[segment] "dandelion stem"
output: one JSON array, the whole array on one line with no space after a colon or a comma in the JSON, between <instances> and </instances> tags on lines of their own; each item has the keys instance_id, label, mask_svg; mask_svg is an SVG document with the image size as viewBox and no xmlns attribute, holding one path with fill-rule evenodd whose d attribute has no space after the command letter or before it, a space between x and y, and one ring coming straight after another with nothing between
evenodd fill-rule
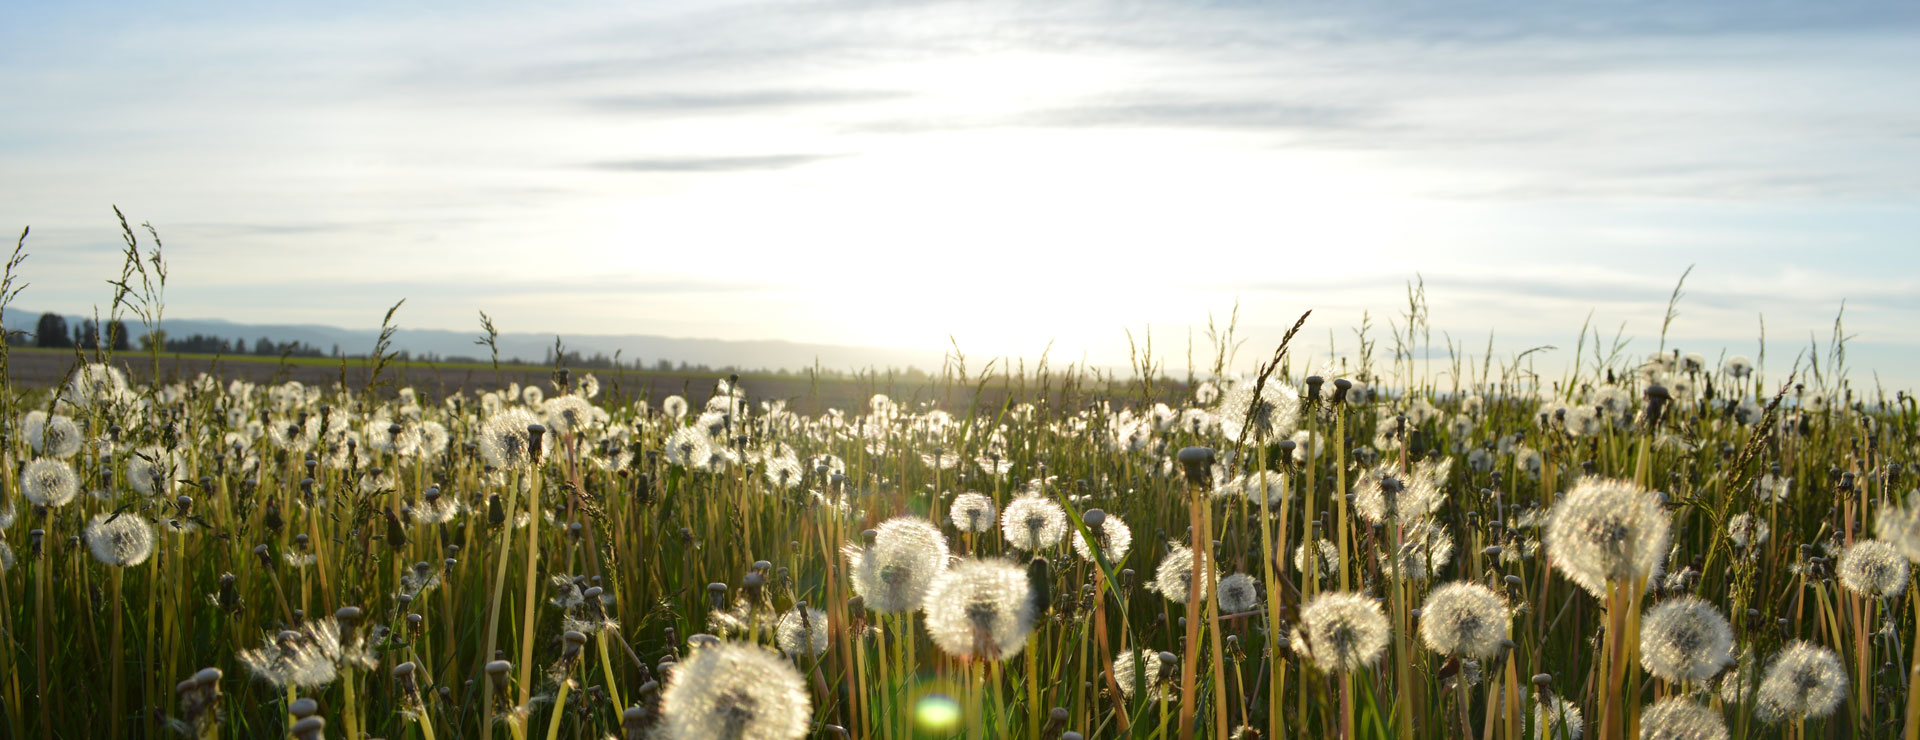
<instances>
[{"instance_id":1,"label":"dandelion stem","mask_svg":"<svg viewBox=\"0 0 1920 740\"><path fill-rule=\"evenodd\" d=\"M542 477L537 467L530 473L529 494L528 551L526 560L525 599L523 611L520 675L520 704L527 704L531 697L533 661L532 657L539 553L538 530L543 514L539 505Z\"/></svg>"}]
</instances>

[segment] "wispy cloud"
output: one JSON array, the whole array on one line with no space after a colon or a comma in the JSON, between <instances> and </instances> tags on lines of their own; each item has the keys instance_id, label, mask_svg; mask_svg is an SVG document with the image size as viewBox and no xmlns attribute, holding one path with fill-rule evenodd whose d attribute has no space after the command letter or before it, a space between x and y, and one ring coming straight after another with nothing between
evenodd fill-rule
<instances>
[{"instance_id":1,"label":"wispy cloud","mask_svg":"<svg viewBox=\"0 0 1920 740\"><path fill-rule=\"evenodd\" d=\"M789 169L836 158L843 155L811 154L762 155L707 157L665 157L612 160L590 163L588 168L608 171L644 173L714 173Z\"/></svg>"}]
</instances>

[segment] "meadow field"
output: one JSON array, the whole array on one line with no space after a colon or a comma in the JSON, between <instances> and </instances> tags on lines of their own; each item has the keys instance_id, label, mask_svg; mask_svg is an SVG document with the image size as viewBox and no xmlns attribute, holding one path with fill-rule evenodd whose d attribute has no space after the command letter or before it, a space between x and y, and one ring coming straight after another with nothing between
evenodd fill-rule
<instances>
[{"instance_id":1,"label":"meadow field","mask_svg":"<svg viewBox=\"0 0 1920 740\"><path fill-rule=\"evenodd\" d=\"M139 354L13 352L1 403L4 500L0 515L0 735L15 738L803 738L1481 738L1920 738L1912 561L1920 558L1920 509L1909 508L1920 409L1911 395L1847 383L1841 346L1781 369L1713 347L1579 358L1564 376L1539 377L1518 357L1416 359L1411 322L1389 356L1334 361L1288 336L1253 375L1229 373L1230 340L1184 371L1142 349L1132 378L957 360L918 388L849 380L827 392L765 377L617 378L560 367L450 374L374 361L313 374ZM130 267L122 300L136 315L158 319L159 298Z\"/></svg>"}]
</instances>

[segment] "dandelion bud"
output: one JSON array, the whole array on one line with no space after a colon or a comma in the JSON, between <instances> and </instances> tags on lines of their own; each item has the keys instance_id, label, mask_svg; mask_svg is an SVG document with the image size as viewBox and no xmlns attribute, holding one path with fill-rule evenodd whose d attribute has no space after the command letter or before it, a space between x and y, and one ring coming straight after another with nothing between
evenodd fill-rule
<instances>
[{"instance_id":1,"label":"dandelion bud","mask_svg":"<svg viewBox=\"0 0 1920 740\"><path fill-rule=\"evenodd\" d=\"M358 624L363 615L363 611L359 608L354 606L345 606L336 611L335 618L340 624L346 634L351 635Z\"/></svg>"},{"instance_id":2,"label":"dandelion bud","mask_svg":"<svg viewBox=\"0 0 1920 740\"><path fill-rule=\"evenodd\" d=\"M645 740L645 728L648 718L648 712L645 707L637 704L624 709L621 716L623 740Z\"/></svg>"},{"instance_id":3,"label":"dandelion bud","mask_svg":"<svg viewBox=\"0 0 1920 740\"><path fill-rule=\"evenodd\" d=\"M1027 578L1029 589L1029 599L1035 614L1042 614L1049 610L1051 603L1050 576L1050 563L1044 558L1033 558L1027 567Z\"/></svg>"},{"instance_id":4,"label":"dandelion bud","mask_svg":"<svg viewBox=\"0 0 1920 740\"><path fill-rule=\"evenodd\" d=\"M1067 731L1061 735L1061 740L1084 740L1084 737L1081 733L1073 731Z\"/></svg>"},{"instance_id":5,"label":"dandelion bud","mask_svg":"<svg viewBox=\"0 0 1920 740\"><path fill-rule=\"evenodd\" d=\"M316 715L319 710L318 702L310 697L302 697L288 704L287 711L296 719L302 719Z\"/></svg>"},{"instance_id":6,"label":"dandelion bud","mask_svg":"<svg viewBox=\"0 0 1920 740\"><path fill-rule=\"evenodd\" d=\"M1215 459L1215 455L1212 449L1204 447L1187 447L1180 450L1177 454L1177 459L1181 462L1190 485L1202 488L1208 488L1209 469Z\"/></svg>"},{"instance_id":7,"label":"dandelion bud","mask_svg":"<svg viewBox=\"0 0 1920 740\"><path fill-rule=\"evenodd\" d=\"M397 550L404 548L408 540L406 533L399 518L391 508L385 512L386 524L386 543L390 549Z\"/></svg>"},{"instance_id":8,"label":"dandelion bud","mask_svg":"<svg viewBox=\"0 0 1920 740\"><path fill-rule=\"evenodd\" d=\"M1671 398L1671 394L1667 388L1657 384L1647 386L1644 394L1647 405L1646 410L1646 418L1649 426L1656 427L1660 424L1666 408Z\"/></svg>"},{"instance_id":9,"label":"dandelion bud","mask_svg":"<svg viewBox=\"0 0 1920 740\"><path fill-rule=\"evenodd\" d=\"M1353 382L1342 377L1333 381L1335 391L1331 397L1331 402L1337 404L1343 403L1346 399L1349 390L1353 388Z\"/></svg>"},{"instance_id":10,"label":"dandelion bud","mask_svg":"<svg viewBox=\"0 0 1920 740\"><path fill-rule=\"evenodd\" d=\"M1307 377L1304 382L1307 388L1309 401L1317 401L1320 397L1323 385L1326 381L1321 376L1315 375Z\"/></svg>"},{"instance_id":11,"label":"dandelion bud","mask_svg":"<svg viewBox=\"0 0 1920 740\"><path fill-rule=\"evenodd\" d=\"M294 723L290 730L291 736L296 740L324 740L324 730L326 723L323 718L316 716L308 716Z\"/></svg>"},{"instance_id":12,"label":"dandelion bud","mask_svg":"<svg viewBox=\"0 0 1920 740\"><path fill-rule=\"evenodd\" d=\"M421 702L416 674L416 664L409 661L392 668L391 675L399 686L403 695L409 704L417 706Z\"/></svg>"}]
</instances>

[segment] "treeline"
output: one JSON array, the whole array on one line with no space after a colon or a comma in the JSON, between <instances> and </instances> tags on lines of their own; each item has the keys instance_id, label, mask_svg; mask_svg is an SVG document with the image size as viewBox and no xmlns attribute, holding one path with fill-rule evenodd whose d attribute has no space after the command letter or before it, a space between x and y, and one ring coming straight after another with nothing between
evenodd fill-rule
<instances>
[{"instance_id":1,"label":"treeline","mask_svg":"<svg viewBox=\"0 0 1920 740\"><path fill-rule=\"evenodd\" d=\"M67 348L131 350L130 334L123 320L106 321L104 334L98 321L88 319L71 327L63 315L45 312L39 319L34 332L7 332L7 341L10 346L28 346L44 348ZM264 335L250 343L244 338L228 339L217 336L197 334L182 338L171 338L164 330L140 336L139 341L141 351L151 350L157 340L164 351L174 353L311 357L330 357L318 348L303 342L276 342ZM339 351L336 345L331 356L339 356Z\"/></svg>"},{"instance_id":2,"label":"treeline","mask_svg":"<svg viewBox=\"0 0 1920 740\"><path fill-rule=\"evenodd\" d=\"M744 368L731 365L714 366L659 358L650 363L639 359L625 360L618 354L547 350L537 366L562 367L579 370L605 370L721 376L733 374L789 377L813 374L823 378L848 378L880 372L900 380L913 381L930 379L929 372L910 366L903 370L875 371L852 371L835 368ZM157 338L166 353L364 359L365 353L343 353L337 344L328 351L304 342L277 342L265 335L252 341L199 333L175 339L162 330L138 337L139 350L150 351ZM6 332L7 345L21 347L131 350L132 344L126 322L119 320L106 321L104 333L98 323L90 318L72 327L64 315L50 312L40 315L35 332ZM398 362L491 364L491 358L425 353L417 355L404 349L393 353ZM502 365L528 365L533 363L517 356L499 359Z\"/></svg>"}]
</instances>

